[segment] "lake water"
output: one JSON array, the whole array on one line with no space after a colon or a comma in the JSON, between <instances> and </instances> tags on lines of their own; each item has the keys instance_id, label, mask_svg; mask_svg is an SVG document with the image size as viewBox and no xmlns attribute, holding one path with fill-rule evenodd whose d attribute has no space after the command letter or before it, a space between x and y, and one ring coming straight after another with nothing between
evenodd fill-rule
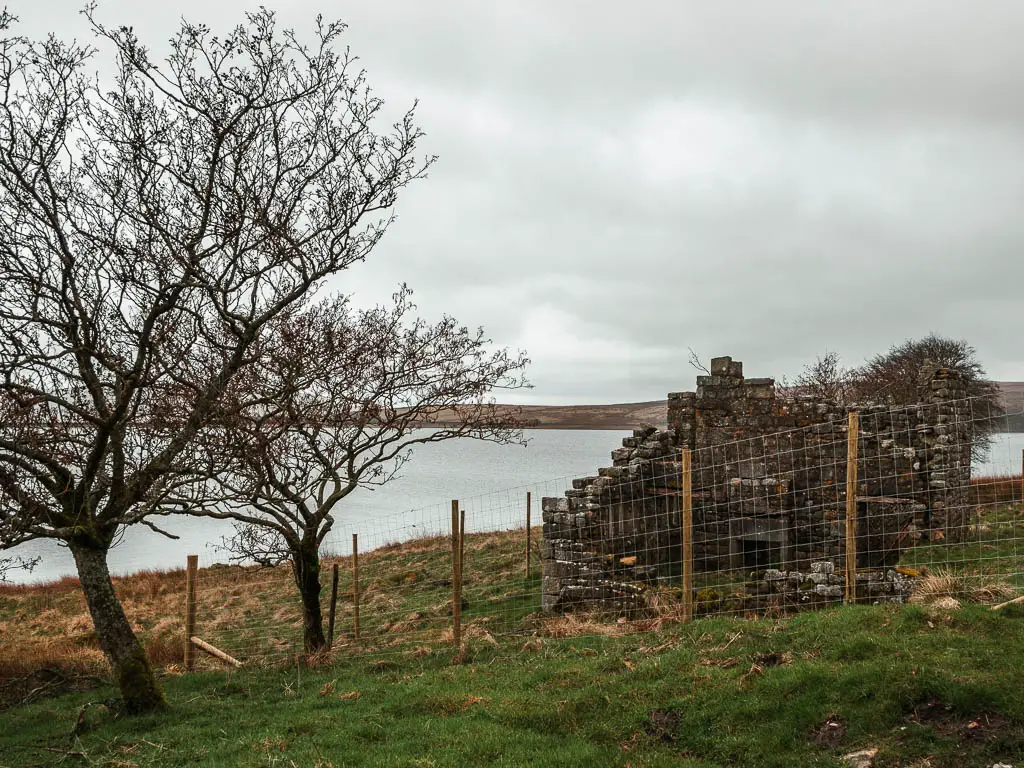
<instances>
[{"instance_id":1,"label":"lake water","mask_svg":"<svg viewBox=\"0 0 1024 768\"><path fill-rule=\"evenodd\" d=\"M358 489L336 508L336 524L325 542L326 548L341 555L351 552L351 533L358 533L361 552L386 543L449 530L450 524L450 499L459 499L467 514L468 531L519 527L525 524L525 497L528 490L533 496L533 522L540 523L540 497L561 495L574 477L587 475L610 463L610 453L629 431L581 430L540 430L528 432L529 446L504 446L468 440L418 446L411 461L403 469L401 477L377 489ZM158 520L160 526L181 538L173 541L139 525L127 531L110 553L111 570L120 574L146 568L161 569L183 567L187 553L199 554L202 564L227 561L227 554L217 545L233 530L230 522L198 518L170 517ZM18 548L17 553L42 556L41 564L30 574L18 572L9 575L15 581L44 581L75 573L69 552L52 541L39 541ZM975 474L1020 474L1024 433L998 434L988 460L974 467Z\"/></svg>"},{"instance_id":2,"label":"lake water","mask_svg":"<svg viewBox=\"0 0 1024 768\"><path fill-rule=\"evenodd\" d=\"M358 533L361 552L386 543L450 529L450 499L459 499L467 512L467 530L484 530L525 525L525 492L533 493L533 520L540 522L540 496L560 496L575 477L594 473L598 467L610 465L610 453L630 431L582 430L532 430L527 432L527 447L463 440L418 446L398 478L377 489L357 489L335 508L335 525L325 542L326 548L341 555L351 552L351 533ZM227 562L227 554L217 546L233 531L231 522L204 518L167 517L155 520L159 526L181 538L173 541L139 525L129 529L109 553L112 572L121 574L147 568L160 569L184 567L187 554L199 554L201 563ZM31 574L9 573L10 580L26 582L45 581L76 572L69 552L54 541L34 541L14 551L29 556L40 555L43 559Z\"/></svg>"},{"instance_id":3,"label":"lake water","mask_svg":"<svg viewBox=\"0 0 1024 768\"><path fill-rule=\"evenodd\" d=\"M1024 453L1024 433L1005 433L994 436L994 442L988 458L985 462L975 465L972 471L976 476L987 475L1020 475L1022 471L1022 453Z\"/></svg>"}]
</instances>

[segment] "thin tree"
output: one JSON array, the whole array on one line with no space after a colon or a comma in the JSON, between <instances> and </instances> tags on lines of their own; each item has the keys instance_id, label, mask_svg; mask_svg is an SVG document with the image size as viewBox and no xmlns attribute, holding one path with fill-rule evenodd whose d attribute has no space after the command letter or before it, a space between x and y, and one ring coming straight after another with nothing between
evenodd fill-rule
<instances>
[{"instance_id":1,"label":"thin tree","mask_svg":"<svg viewBox=\"0 0 1024 768\"><path fill-rule=\"evenodd\" d=\"M96 50L52 37L38 43L10 33L13 17L2 15L0 47L0 550L40 537L60 540L72 553L102 650L109 661L129 713L160 709L165 703L146 657L113 590L107 566L107 550L122 528L149 521L174 492L199 455L192 448L234 381L251 363L268 323L298 309L324 278L365 258L387 229L396 195L432 162L413 157L419 134L410 111L382 133L376 132L382 106L347 53L336 50L345 26L317 19L308 46L292 32L277 29L273 13L261 9L222 37L186 21L171 39L167 58L158 65L129 28L110 29L97 22L90 7L85 11L100 47L113 53L114 76L103 83L86 72Z\"/></svg>"},{"instance_id":2,"label":"thin tree","mask_svg":"<svg viewBox=\"0 0 1024 768\"><path fill-rule=\"evenodd\" d=\"M517 409L494 405L492 393L527 386L522 374L527 358L494 348L480 329L472 331L447 316L432 324L416 317L409 290L403 287L390 306L355 312L343 298L332 299L276 323L273 334L260 344L258 360L236 382L237 400L226 399L219 425L205 433L219 494L198 484L192 501L181 499L193 514L236 521L236 534L227 544L237 559L271 566L289 562L302 605L305 650L315 652L326 646L320 603L321 583L319 554L341 504L358 488L375 488L393 480L412 457L413 446L467 437L503 443L522 440Z\"/></svg>"}]
</instances>

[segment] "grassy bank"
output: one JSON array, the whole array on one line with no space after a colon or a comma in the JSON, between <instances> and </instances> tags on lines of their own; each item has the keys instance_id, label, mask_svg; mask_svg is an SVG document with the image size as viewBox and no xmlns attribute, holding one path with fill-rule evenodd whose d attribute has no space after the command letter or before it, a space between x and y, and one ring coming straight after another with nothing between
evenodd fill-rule
<instances>
[{"instance_id":1,"label":"grassy bank","mask_svg":"<svg viewBox=\"0 0 1024 768\"><path fill-rule=\"evenodd\" d=\"M431 537L378 548L360 556L362 642L358 652L397 652L400 648L440 644L451 639L451 564L450 539ZM103 675L106 668L77 579L69 578L42 585L0 585L0 707L18 701L42 682L30 674L44 667L64 676ZM197 634L251 665L277 664L301 650L301 616L289 567L264 569L217 565L199 570ZM531 578L524 578L525 530L466 535L465 549L464 619L471 633L494 635L524 631L522 619L540 608L540 567L535 553ZM154 664L175 671L183 656L185 571L143 571L115 579L115 588L135 631L141 637ZM325 623L332 564L338 563L341 574L335 644L343 648L354 645L351 558L325 558L323 564ZM199 664L215 670L217 662L202 656ZM533 532L534 545L542 536L539 528Z\"/></svg>"},{"instance_id":2,"label":"grassy bank","mask_svg":"<svg viewBox=\"0 0 1024 768\"><path fill-rule=\"evenodd\" d=\"M45 585L0 587L0 703L15 706L0 712L0 767L63 764L121 766L196 765L233 766L660 765L723 766L838 765L840 755L862 748L878 748L875 766L968 766L1024 762L1024 605L997 611L967 602L978 585L990 581L1024 590L1024 524L1017 504L996 503L976 509L968 544L930 544L908 550L904 565L961 574L964 606L847 607L776 619L706 618L681 626L673 609L628 623L539 616L539 568L524 576L524 530L467 535L464 622L469 643L461 655L451 646L450 541L430 537L380 548L361 556L361 639L352 638L351 560L337 559L342 575L334 657L300 661L300 620L288 569L208 568L200 571L198 635L247 662L244 670L226 672L213 660L202 656L198 673L181 675L184 572L140 573L117 580L116 588L160 672L173 707L171 715L128 720L98 704L114 693L102 682L106 671L75 579Z\"/></svg>"},{"instance_id":3,"label":"grassy bank","mask_svg":"<svg viewBox=\"0 0 1024 768\"><path fill-rule=\"evenodd\" d=\"M1024 760L1024 642L1024 611L1017 605L996 613L979 605L948 613L918 606L878 608L858 607L810 613L781 620L710 619L653 633L487 641L477 637L454 663L452 648L438 647L387 654L338 655L330 665L167 676L163 681L174 710L166 716L122 719L100 706L80 707L113 693L107 690L73 694L0 713L0 766L68 764L116 766L433 766L528 765L835 766L841 755L861 748L878 748L875 766L987 766Z\"/></svg>"},{"instance_id":4,"label":"grassy bank","mask_svg":"<svg viewBox=\"0 0 1024 768\"><path fill-rule=\"evenodd\" d=\"M361 555L362 649L397 649L409 644L434 645L445 641L450 625L450 541L436 536L383 547ZM215 566L199 570L197 634L248 663L275 662L294 653L301 644L301 622L290 570ZM4 689L4 683L43 667L74 673L103 674L105 667L76 578L46 584L22 586L0 584L0 708L19 692ZM496 637L512 632L533 632L537 627L524 619L539 608L540 576L536 551L529 579L524 572L525 529L467 535L465 573L466 621ZM904 554L904 566L941 565L993 575L1003 574L1016 588L1024 588L1024 522L1009 499L1020 499L1021 478L977 478L972 491L975 509L968 543L954 547L943 544L914 548ZM182 660L184 570L146 571L115 579L115 588L134 627L157 666L174 665ZM341 574L336 639L343 647L352 642L353 616L351 558L326 558L323 563L324 607L326 613L331 566L338 563ZM719 585L725 581L723 574L698 575L700 580ZM539 527L531 535L535 546L542 536Z\"/></svg>"}]
</instances>

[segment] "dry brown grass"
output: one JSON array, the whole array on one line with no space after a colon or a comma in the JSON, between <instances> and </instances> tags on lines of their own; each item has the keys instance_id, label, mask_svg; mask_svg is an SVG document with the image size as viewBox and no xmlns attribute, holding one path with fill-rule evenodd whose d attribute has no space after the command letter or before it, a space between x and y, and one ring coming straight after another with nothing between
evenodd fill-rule
<instances>
[{"instance_id":1,"label":"dry brown grass","mask_svg":"<svg viewBox=\"0 0 1024 768\"><path fill-rule=\"evenodd\" d=\"M917 578L909 602L921 604L933 604L940 603L945 606L954 607L949 601L988 604L997 603L1017 597L1017 592L1010 584L996 577L965 574L946 568L936 568Z\"/></svg>"},{"instance_id":2,"label":"dry brown grass","mask_svg":"<svg viewBox=\"0 0 1024 768\"><path fill-rule=\"evenodd\" d=\"M497 645L497 642L488 630L486 619L477 619L462 625L461 632L463 645L469 645L476 641L481 641L491 645ZM438 632L438 640L445 645L454 642L454 629L450 626L446 626Z\"/></svg>"},{"instance_id":3,"label":"dry brown grass","mask_svg":"<svg viewBox=\"0 0 1024 768\"><path fill-rule=\"evenodd\" d=\"M48 595L60 595L71 589L78 589L80 585L79 578L67 576L60 579L39 584L29 584L25 585L5 583L0 583L0 597L16 597L26 594L30 594L42 598Z\"/></svg>"},{"instance_id":4,"label":"dry brown grass","mask_svg":"<svg viewBox=\"0 0 1024 768\"><path fill-rule=\"evenodd\" d=\"M611 621L607 613L580 613L541 619L538 628L539 634L551 637L571 637L585 635L618 636L637 633L657 632L668 626L684 622L683 609L679 588L669 587L652 587L644 592L645 607L642 616L629 619L622 617L615 621Z\"/></svg>"},{"instance_id":5,"label":"dry brown grass","mask_svg":"<svg viewBox=\"0 0 1024 768\"><path fill-rule=\"evenodd\" d=\"M978 505L1009 503L1021 501L1024 490L1024 480L1021 475L990 475L973 477L971 481L970 503Z\"/></svg>"},{"instance_id":6,"label":"dry brown grass","mask_svg":"<svg viewBox=\"0 0 1024 768\"><path fill-rule=\"evenodd\" d=\"M544 619L540 623L540 634L554 638L566 638L586 635L593 636L597 635L606 637L617 636L629 633L634 630L630 622L609 622L606 615L600 614L589 614L579 613Z\"/></svg>"},{"instance_id":7,"label":"dry brown grass","mask_svg":"<svg viewBox=\"0 0 1024 768\"><path fill-rule=\"evenodd\" d=\"M668 623L677 623L683 621L683 607L679 590L674 588L654 587L645 592L644 598L647 611L653 619Z\"/></svg>"},{"instance_id":8,"label":"dry brown grass","mask_svg":"<svg viewBox=\"0 0 1024 768\"><path fill-rule=\"evenodd\" d=\"M261 568L214 564L199 571L197 589L197 635L254 666L291 657L301 645L301 616L290 567ZM77 578L68 577L42 584L0 586L0 683L43 667L92 674L105 674L106 668ZM450 626L450 604L428 602L443 588L451 539L445 536L429 536L414 541L393 543L361 554L363 634L380 645L440 643L444 626ZM185 570L145 570L112 580L130 622L157 667L179 666L183 657ZM521 569L522 529L466 536L467 585L520 576ZM352 615L351 596L343 588L339 596L337 639L345 643ZM352 567L351 557L323 557L325 573L337 562L345 580ZM218 663L200 654L198 664L214 668ZM471 628L468 637L481 643L488 640ZM473 563L487 562L485 571L473 572Z\"/></svg>"},{"instance_id":9,"label":"dry brown grass","mask_svg":"<svg viewBox=\"0 0 1024 768\"><path fill-rule=\"evenodd\" d=\"M38 642L30 646L18 649L17 653L6 654L1 664L2 673L0 679L7 679L26 675L40 668L54 668L70 673L101 674L106 671L106 664L102 653L98 647L85 646L66 639L54 640Z\"/></svg>"},{"instance_id":10,"label":"dry brown grass","mask_svg":"<svg viewBox=\"0 0 1024 768\"><path fill-rule=\"evenodd\" d=\"M38 669L51 669L67 675L102 675L107 670L77 578L66 577L52 582L24 585L0 584L0 683L22 677ZM183 621L185 573L183 569L164 571L146 570L112 580L130 623L140 637L153 664L159 667L180 663L183 657L184 627ZM224 613L218 607L231 597L225 586L242 585L242 600L252 609L258 606L264 596L251 585L266 577L251 569L220 567L201 570L200 575L201 613ZM244 613L244 605L235 617Z\"/></svg>"}]
</instances>

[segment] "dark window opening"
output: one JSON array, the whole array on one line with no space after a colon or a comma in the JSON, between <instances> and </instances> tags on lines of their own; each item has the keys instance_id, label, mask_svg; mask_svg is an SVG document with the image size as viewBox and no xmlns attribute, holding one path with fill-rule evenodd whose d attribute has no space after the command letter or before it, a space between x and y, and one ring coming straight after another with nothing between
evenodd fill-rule
<instances>
[{"instance_id":1,"label":"dark window opening","mask_svg":"<svg viewBox=\"0 0 1024 768\"><path fill-rule=\"evenodd\" d=\"M781 560L779 546L771 542L748 539L741 540L743 565L745 569L759 570L778 566Z\"/></svg>"}]
</instances>

